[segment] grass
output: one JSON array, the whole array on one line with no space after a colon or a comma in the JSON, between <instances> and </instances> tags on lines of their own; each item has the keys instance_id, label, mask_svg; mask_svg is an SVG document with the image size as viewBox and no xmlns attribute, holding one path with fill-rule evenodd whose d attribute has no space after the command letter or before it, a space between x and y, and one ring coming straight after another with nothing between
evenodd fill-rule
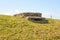
<instances>
[{"instance_id":1,"label":"grass","mask_svg":"<svg viewBox=\"0 0 60 40\"><path fill-rule=\"evenodd\" d=\"M10 16L0 15L0 40L60 40L60 20L52 19L46 18L46 21L47 19L49 23L47 24L35 23L30 21L25 18L20 17L16 16L18 17Z\"/></svg>"}]
</instances>

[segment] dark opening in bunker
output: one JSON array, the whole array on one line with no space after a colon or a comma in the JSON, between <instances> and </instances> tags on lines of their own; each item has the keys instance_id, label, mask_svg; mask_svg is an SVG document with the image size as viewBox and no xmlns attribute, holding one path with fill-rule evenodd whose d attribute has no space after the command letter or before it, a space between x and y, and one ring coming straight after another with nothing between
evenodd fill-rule
<instances>
[{"instance_id":1,"label":"dark opening in bunker","mask_svg":"<svg viewBox=\"0 0 60 40\"><path fill-rule=\"evenodd\" d=\"M31 18L31 20L36 21L42 21L42 19L36 18Z\"/></svg>"}]
</instances>

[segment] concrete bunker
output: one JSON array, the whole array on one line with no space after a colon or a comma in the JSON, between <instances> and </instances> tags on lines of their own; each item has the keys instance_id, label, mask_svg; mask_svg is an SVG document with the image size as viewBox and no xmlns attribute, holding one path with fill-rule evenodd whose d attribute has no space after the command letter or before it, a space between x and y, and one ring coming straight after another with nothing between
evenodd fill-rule
<instances>
[{"instance_id":1,"label":"concrete bunker","mask_svg":"<svg viewBox=\"0 0 60 40\"><path fill-rule=\"evenodd\" d=\"M31 21L36 22L45 22L45 18L42 17L42 13L38 13L30 12L25 12L23 13L16 14L13 16L18 16L26 18Z\"/></svg>"}]
</instances>

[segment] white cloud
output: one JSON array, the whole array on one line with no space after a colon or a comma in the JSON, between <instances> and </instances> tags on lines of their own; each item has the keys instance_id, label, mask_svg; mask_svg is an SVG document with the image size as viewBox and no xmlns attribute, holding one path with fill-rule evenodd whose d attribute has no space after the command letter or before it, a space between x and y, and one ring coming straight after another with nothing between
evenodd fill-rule
<instances>
[{"instance_id":1,"label":"white cloud","mask_svg":"<svg viewBox=\"0 0 60 40\"><path fill-rule=\"evenodd\" d=\"M20 13L20 11L19 10L15 10L15 13Z\"/></svg>"},{"instance_id":2,"label":"white cloud","mask_svg":"<svg viewBox=\"0 0 60 40\"><path fill-rule=\"evenodd\" d=\"M11 13L0 13L2 15L14 15Z\"/></svg>"}]
</instances>

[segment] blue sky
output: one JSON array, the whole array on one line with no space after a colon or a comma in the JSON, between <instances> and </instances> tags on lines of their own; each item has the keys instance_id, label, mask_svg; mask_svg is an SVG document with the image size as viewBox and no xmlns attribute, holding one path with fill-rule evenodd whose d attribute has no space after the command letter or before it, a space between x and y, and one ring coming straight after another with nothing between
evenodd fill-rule
<instances>
[{"instance_id":1,"label":"blue sky","mask_svg":"<svg viewBox=\"0 0 60 40\"><path fill-rule=\"evenodd\" d=\"M45 17L50 18L51 14L53 18L55 18L60 19L60 0L0 0L0 14L6 14L10 15L15 14L21 12L41 12L44 18Z\"/></svg>"}]
</instances>

